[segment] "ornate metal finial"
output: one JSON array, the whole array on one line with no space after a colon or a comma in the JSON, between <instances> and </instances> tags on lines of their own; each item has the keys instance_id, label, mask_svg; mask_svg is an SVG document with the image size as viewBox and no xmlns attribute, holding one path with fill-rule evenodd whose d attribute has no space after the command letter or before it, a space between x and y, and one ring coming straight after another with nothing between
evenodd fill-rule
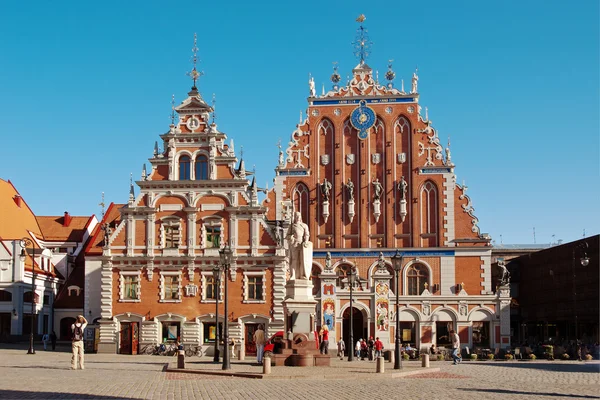
<instances>
[{"instance_id":1,"label":"ornate metal finial","mask_svg":"<svg viewBox=\"0 0 600 400\"><path fill-rule=\"evenodd\" d=\"M240 158L243 159L243 155L244 151L243 150L243 146L240 146Z\"/></svg>"},{"instance_id":2,"label":"ornate metal finial","mask_svg":"<svg viewBox=\"0 0 600 400\"><path fill-rule=\"evenodd\" d=\"M333 84L333 89L336 90L338 89L338 84L341 80L341 77L339 73L338 72L338 62L333 62L333 73L330 78Z\"/></svg>"},{"instance_id":3,"label":"ornate metal finial","mask_svg":"<svg viewBox=\"0 0 600 400\"><path fill-rule=\"evenodd\" d=\"M97 205L101 206L101 213L102 217L101 220L105 219L104 218L105 212L105 199L104 192L102 192L101 197L101 202Z\"/></svg>"},{"instance_id":4,"label":"ornate metal finial","mask_svg":"<svg viewBox=\"0 0 600 400\"><path fill-rule=\"evenodd\" d=\"M451 158L450 144L451 144L450 140L450 136L448 136L448 140L446 150L445 148L446 156L446 165L450 166L454 166L453 165Z\"/></svg>"},{"instance_id":5,"label":"ornate metal finial","mask_svg":"<svg viewBox=\"0 0 600 400\"><path fill-rule=\"evenodd\" d=\"M391 59L389 60L388 61L388 70L385 75L386 79L388 82L388 88L390 88L390 90L393 86L393 79L394 81L396 75L392 67L393 60Z\"/></svg>"},{"instance_id":6,"label":"ornate metal finial","mask_svg":"<svg viewBox=\"0 0 600 400\"><path fill-rule=\"evenodd\" d=\"M133 203L135 199L135 195L133 183L133 175L134 174L130 173L130 183L129 200L129 204L133 204Z\"/></svg>"},{"instance_id":7,"label":"ornate metal finial","mask_svg":"<svg viewBox=\"0 0 600 400\"><path fill-rule=\"evenodd\" d=\"M170 115L171 121L171 126L173 126L175 121L175 101L174 94L172 94L171 105L171 117Z\"/></svg>"},{"instance_id":8,"label":"ornate metal finial","mask_svg":"<svg viewBox=\"0 0 600 400\"><path fill-rule=\"evenodd\" d=\"M191 77L193 81L193 85L192 90L197 90L196 83L200 76L204 75L204 72L200 71L197 70L197 64L198 60L197 53L199 49L198 50L197 43L197 35L195 32L194 37L194 45L192 49L193 57L192 55L193 70L185 74Z\"/></svg>"},{"instance_id":9,"label":"ornate metal finial","mask_svg":"<svg viewBox=\"0 0 600 400\"><path fill-rule=\"evenodd\" d=\"M215 93L213 93L212 100L212 107L213 111L212 112L212 124L215 124L216 114L216 97Z\"/></svg>"},{"instance_id":10,"label":"ornate metal finial","mask_svg":"<svg viewBox=\"0 0 600 400\"><path fill-rule=\"evenodd\" d=\"M370 54L370 50L372 43L369 39L366 29L361 25L366 19L363 13L355 20L361 24L357 30L357 35L355 41L353 42L354 48L354 55L359 58L360 64L361 65L363 64Z\"/></svg>"}]
</instances>

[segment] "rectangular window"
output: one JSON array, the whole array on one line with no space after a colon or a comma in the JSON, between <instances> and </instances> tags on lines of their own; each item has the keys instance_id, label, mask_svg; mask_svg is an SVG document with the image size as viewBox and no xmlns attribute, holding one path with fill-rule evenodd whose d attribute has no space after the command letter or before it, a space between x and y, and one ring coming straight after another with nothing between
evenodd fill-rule
<instances>
[{"instance_id":1,"label":"rectangular window","mask_svg":"<svg viewBox=\"0 0 600 400\"><path fill-rule=\"evenodd\" d=\"M216 326L214 322L205 322L203 323L204 329L203 342L206 343L214 343L216 336L217 338ZM221 322L219 322L219 330L218 334L219 340L222 340L222 328L223 326Z\"/></svg>"},{"instance_id":2,"label":"rectangular window","mask_svg":"<svg viewBox=\"0 0 600 400\"><path fill-rule=\"evenodd\" d=\"M179 300L179 276L164 276L164 300Z\"/></svg>"},{"instance_id":3,"label":"rectangular window","mask_svg":"<svg viewBox=\"0 0 600 400\"><path fill-rule=\"evenodd\" d=\"M263 300L263 284L262 275L257 277L248 277L248 299L253 300Z\"/></svg>"},{"instance_id":4,"label":"rectangular window","mask_svg":"<svg viewBox=\"0 0 600 400\"><path fill-rule=\"evenodd\" d=\"M449 332L452 328L452 322L436 322L436 342L438 346L443 345L450 345L451 343Z\"/></svg>"},{"instance_id":5,"label":"rectangular window","mask_svg":"<svg viewBox=\"0 0 600 400\"><path fill-rule=\"evenodd\" d=\"M205 279L206 288L205 294L205 298L207 299L211 299L215 300L216 298L216 291L217 289L215 284L215 280L213 276L206 276Z\"/></svg>"},{"instance_id":6,"label":"rectangular window","mask_svg":"<svg viewBox=\"0 0 600 400\"><path fill-rule=\"evenodd\" d=\"M124 286L123 299L128 300L138 300L138 284L139 284L137 275L129 275L124 277Z\"/></svg>"},{"instance_id":7,"label":"rectangular window","mask_svg":"<svg viewBox=\"0 0 600 400\"><path fill-rule=\"evenodd\" d=\"M483 322L472 322L472 338L473 346L476 346L486 348L490 348L490 341L489 322L481 321Z\"/></svg>"},{"instance_id":8,"label":"rectangular window","mask_svg":"<svg viewBox=\"0 0 600 400\"><path fill-rule=\"evenodd\" d=\"M162 342L174 342L180 339L180 324L177 322L162 322Z\"/></svg>"},{"instance_id":9,"label":"rectangular window","mask_svg":"<svg viewBox=\"0 0 600 400\"><path fill-rule=\"evenodd\" d=\"M180 233L178 225L174 225L172 226L166 226L164 227L165 239L165 248L178 248L179 246Z\"/></svg>"},{"instance_id":10,"label":"rectangular window","mask_svg":"<svg viewBox=\"0 0 600 400\"><path fill-rule=\"evenodd\" d=\"M217 226L216 227L210 226L206 226L206 248L219 248L220 246L221 227Z\"/></svg>"}]
</instances>

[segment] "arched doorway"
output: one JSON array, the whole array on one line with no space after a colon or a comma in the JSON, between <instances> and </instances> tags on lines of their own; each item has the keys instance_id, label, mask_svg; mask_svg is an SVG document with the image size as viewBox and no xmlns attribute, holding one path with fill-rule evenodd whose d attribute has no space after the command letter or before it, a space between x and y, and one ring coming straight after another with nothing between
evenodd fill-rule
<instances>
[{"instance_id":1,"label":"arched doorway","mask_svg":"<svg viewBox=\"0 0 600 400\"><path fill-rule=\"evenodd\" d=\"M61 319L60 324L60 339L58 340L71 340L72 338L72 332L71 327L76 321L76 319L72 317L66 317Z\"/></svg>"},{"instance_id":2,"label":"arched doorway","mask_svg":"<svg viewBox=\"0 0 600 400\"><path fill-rule=\"evenodd\" d=\"M364 322L364 318L363 314L360 310L355 307L349 307L344 310L342 318L343 318L343 324L342 332L347 351L353 351L356 342L361 338L365 339L367 334ZM350 310L352 310L353 326L353 337L354 343L350 343Z\"/></svg>"}]
</instances>

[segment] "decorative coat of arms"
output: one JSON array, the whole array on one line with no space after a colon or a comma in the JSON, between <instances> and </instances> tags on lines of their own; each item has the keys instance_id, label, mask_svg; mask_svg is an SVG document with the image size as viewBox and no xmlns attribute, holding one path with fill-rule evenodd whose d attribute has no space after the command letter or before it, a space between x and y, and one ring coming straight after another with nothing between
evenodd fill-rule
<instances>
[{"instance_id":1,"label":"decorative coat of arms","mask_svg":"<svg viewBox=\"0 0 600 400\"><path fill-rule=\"evenodd\" d=\"M355 154L351 154L351 153L346 155L346 160L347 164L352 165L355 163Z\"/></svg>"},{"instance_id":2,"label":"decorative coat of arms","mask_svg":"<svg viewBox=\"0 0 600 400\"><path fill-rule=\"evenodd\" d=\"M329 161L330 159L328 154L324 154L326 155L321 155L320 160L321 158L321 164L325 166L329 164Z\"/></svg>"},{"instance_id":3,"label":"decorative coat of arms","mask_svg":"<svg viewBox=\"0 0 600 400\"><path fill-rule=\"evenodd\" d=\"M397 155L398 163L402 163L401 164L406 162L406 153L400 153L398 154Z\"/></svg>"},{"instance_id":4,"label":"decorative coat of arms","mask_svg":"<svg viewBox=\"0 0 600 400\"><path fill-rule=\"evenodd\" d=\"M372 154L372 163L375 164L379 164L381 161L381 154L379 153L376 153Z\"/></svg>"}]
</instances>

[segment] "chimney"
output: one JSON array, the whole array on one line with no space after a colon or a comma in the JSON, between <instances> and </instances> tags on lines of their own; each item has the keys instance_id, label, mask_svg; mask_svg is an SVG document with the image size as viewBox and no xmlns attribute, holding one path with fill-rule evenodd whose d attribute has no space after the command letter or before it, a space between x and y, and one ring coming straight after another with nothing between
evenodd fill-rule
<instances>
[{"instance_id":1,"label":"chimney","mask_svg":"<svg viewBox=\"0 0 600 400\"><path fill-rule=\"evenodd\" d=\"M19 208L21 207L22 199L22 197L18 194L16 194L13 198L14 201Z\"/></svg>"},{"instance_id":2,"label":"chimney","mask_svg":"<svg viewBox=\"0 0 600 400\"><path fill-rule=\"evenodd\" d=\"M72 218L67 211L64 212L63 225L64 227L68 227L70 224Z\"/></svg>"}]
</instances>

